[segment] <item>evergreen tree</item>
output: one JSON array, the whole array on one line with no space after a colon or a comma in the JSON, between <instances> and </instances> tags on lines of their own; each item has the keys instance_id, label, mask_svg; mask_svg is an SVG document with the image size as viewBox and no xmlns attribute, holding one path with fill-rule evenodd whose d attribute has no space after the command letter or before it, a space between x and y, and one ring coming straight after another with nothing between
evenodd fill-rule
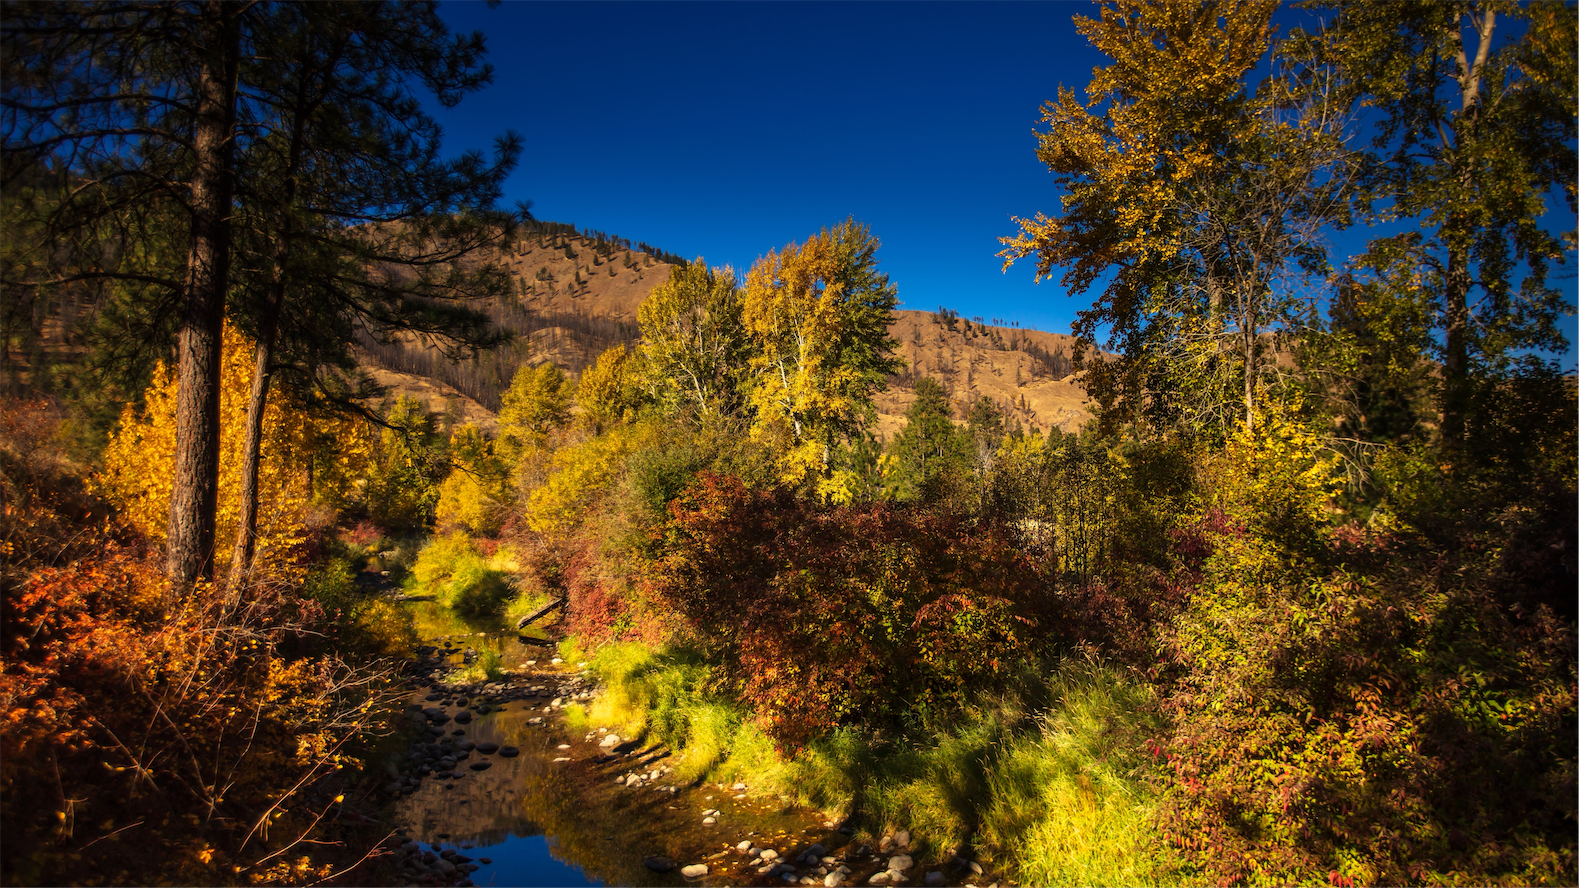
<instances>
[{"instance_id":1,"label":"evergreen tree","mask_svg":"<svg viewBox=\"0 0 1579 888\"><path fill-rule=\"evenodd\" d=\"M896 500L934 502L942 499L958 487L969 470L972 446L970 437L950 420L951 406L944 388L933 377L922 377L914 384L916 399L906 411L906 425L890 444L891 463L886 481L893 496Z\"/></svg>"}]
</instances>

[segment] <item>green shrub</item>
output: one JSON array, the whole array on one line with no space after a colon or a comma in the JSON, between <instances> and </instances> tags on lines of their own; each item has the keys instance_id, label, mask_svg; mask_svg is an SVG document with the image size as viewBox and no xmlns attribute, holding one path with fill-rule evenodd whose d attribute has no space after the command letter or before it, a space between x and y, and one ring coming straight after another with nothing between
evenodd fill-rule
<instances>
[{"instance_id":1,"label":"green shrub","mask_svg":"<svg viewBox=\"0 0 1579 888\"><path fill-rule=\"evenodd\" d=\"M466 534L456 533L436 538L420 552L407 583L407 593L433 595L439 602L460 612L473 615L497 615L512 592L504 571L499 569L493 560L485 559Z\"/></svg>"}]
</instances>

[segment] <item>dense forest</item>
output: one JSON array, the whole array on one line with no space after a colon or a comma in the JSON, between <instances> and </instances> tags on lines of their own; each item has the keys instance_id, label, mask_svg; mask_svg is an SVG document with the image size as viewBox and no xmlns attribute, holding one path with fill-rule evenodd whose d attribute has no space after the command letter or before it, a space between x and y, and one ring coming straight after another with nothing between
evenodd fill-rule
<instances>
[{"instance_id":1,"label":"dense forest","mask_svg":"<svg viewBox=\"0 0 1579 888\"><path fill-rule=\"evenodd\" d=\"M1036 151L1066 196L1059 208L1017 220L995 261L1027 263L1084 299L1074 354L1033 354L1044 373L1084 384L1096 414L1077 434L1025 428L989 397L960 414L938 379L916 375L903 430L880 441L872 399L904 368L889 332L899 288L881 268L879 233L851 218L776 246L742 272L497 206L522 138L446 160L422 95L451 106L490 82L481 36L451 34L431 6L376 3L105 2L9 4L1 22L4 396L0 404L0 875L9 884L292 884L383 880L380 772L402 727L400 672L416 637L368 565L456 611L517 619L563 599L564 659L587 662L602 691L575 718L682 750L698 774L739 778L873 831L902 826L923 850L988 862L1020 884L1572 884L1579 875L1577 387L1552 357L1569 353L1576 208L1576 10L1566 3L1323 4L1324 30L1274 29L1275 2L1110 2L1076 24L1104 60L1083 94L1066 88L1044 104ZM504 259L525 248L595 252L599 264L664 262L667 274L630 319L527 311ZM469 390L498 416L488 431L373 387L358 355ZM615 343L574 367L532 362L522 345L552 327ZM1334 255L1334 230L1364 234L1362 253ZM972 324L940 306L937 325Z\"/></svg>"}]
</instances>

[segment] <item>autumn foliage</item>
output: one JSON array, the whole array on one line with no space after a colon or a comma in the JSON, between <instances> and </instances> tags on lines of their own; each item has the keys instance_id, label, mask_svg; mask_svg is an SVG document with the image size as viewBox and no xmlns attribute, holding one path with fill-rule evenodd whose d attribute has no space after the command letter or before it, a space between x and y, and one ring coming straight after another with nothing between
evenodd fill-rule
<instances>
[{"instance_id":1,"label":"autumn foliage","mask_svg":"<svg viewBox=\"0 0 1579 888\"><path fill-rule=\"evenodd\" d=\"M0 534L4 541L0 692L1 775L6 882L125 884L162 879L198 884L269 881L327 875L331 866L276 852L304 834L318 813L307 809L306 789L354 760L355 734L370 727L379 711L378 673L357 670L309 641L331 615L287 586L260 582L237 602L206 585L185 596L173 592L152 552L134 528L106 519L104 506L85 491L75 469L30 449L18 429L49 430L48 407L7 401L2 410L8 435L0 460L7 497Z\"/></svg>"},{"instance_id":2,"label":"autumn foliage","mask_svg":"<svg viewBox=\"0 0 1579 888\"><path fill-rule=\"evenodd\" d=\"M878 505L823 509L780 490L751 491L736 478L704 472L693 487L671 505L673 520L651 594L683 615L697 644L721 659L729 683L774 737L793 746L841 725L894 726L908 710L945 715L1004 682L1035 652L1059 638L1056 606L1037 567L996 528L969 527L954 516Z\"/></svg>"}]
</instances>

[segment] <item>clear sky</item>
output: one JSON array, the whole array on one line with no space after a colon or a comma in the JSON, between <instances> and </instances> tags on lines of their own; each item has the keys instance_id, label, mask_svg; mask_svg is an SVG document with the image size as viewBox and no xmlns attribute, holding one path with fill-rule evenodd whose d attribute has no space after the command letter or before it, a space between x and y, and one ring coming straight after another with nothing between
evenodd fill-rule
<instances>
[{"instance_id":1,"label":"clear sky","mask_svg":"<svg viewBox=\"0 0 1579 888\"><path fill-rule=\"evenodd\" d=\"M1087 3L716 3L682 4L445 2L439 12L455 30L485 33L496 82L440 116L448 149L485 148L507 127L525 135L526 151L508 186L508 200L530 199L537 217L593 228L742 271L764 253L851 216L868 224L883 244L878 256L907 308L932 309L942 303L966 316L1015 318L1025 325L1064 333L1079 306L1054 281L1034 285L1031 266L1023 262L1002 274L997 238L1016 230L1009 217L1059 210L1051 175L1036 159L1033 131L1042 101L1054 97L1060 82L1082 90L1102 58L1075 33L1071 18L1097 9Z\"/></svg>"},{"instance_id":2,"label":"clear sky","mask_svg":"<svg viewBox=\"0 0 1579 888\"><path fill-rule=\"evenodd\" d=\"M1003 273L998 238L1017 230L1010 217L1059 212L1059 192L1034 153L1040 105L1065 85L1083 93L1095 68L1107 60L1074 31L1073 16L1098 14L1096 4L1083 2L538 3L509 0L493 8L474 0L442 3L439 14L457 31L485 33L496 82L437 115L445 127L447 151L491 148L493 136L513 128L527 140L521 163L509 183L506 204L531 199L537 217L592 228L742 271L768 251L850 217L869 224L882 243L878 260L898 288L903 307L928 310L943 304L965 315L1018 320L1025 326L1063 333L1089 298L1071 299L1055 279L1037 284L1028 260ZM1362 249L1363 230L1336 235L1333 264ZM1283 32L1308 14L1286 7L1276 16ZM1573 225L1564 205L1553 228ZM1573 347L1561 363L1574 365Z\"/></svg>"}]
</instances>

